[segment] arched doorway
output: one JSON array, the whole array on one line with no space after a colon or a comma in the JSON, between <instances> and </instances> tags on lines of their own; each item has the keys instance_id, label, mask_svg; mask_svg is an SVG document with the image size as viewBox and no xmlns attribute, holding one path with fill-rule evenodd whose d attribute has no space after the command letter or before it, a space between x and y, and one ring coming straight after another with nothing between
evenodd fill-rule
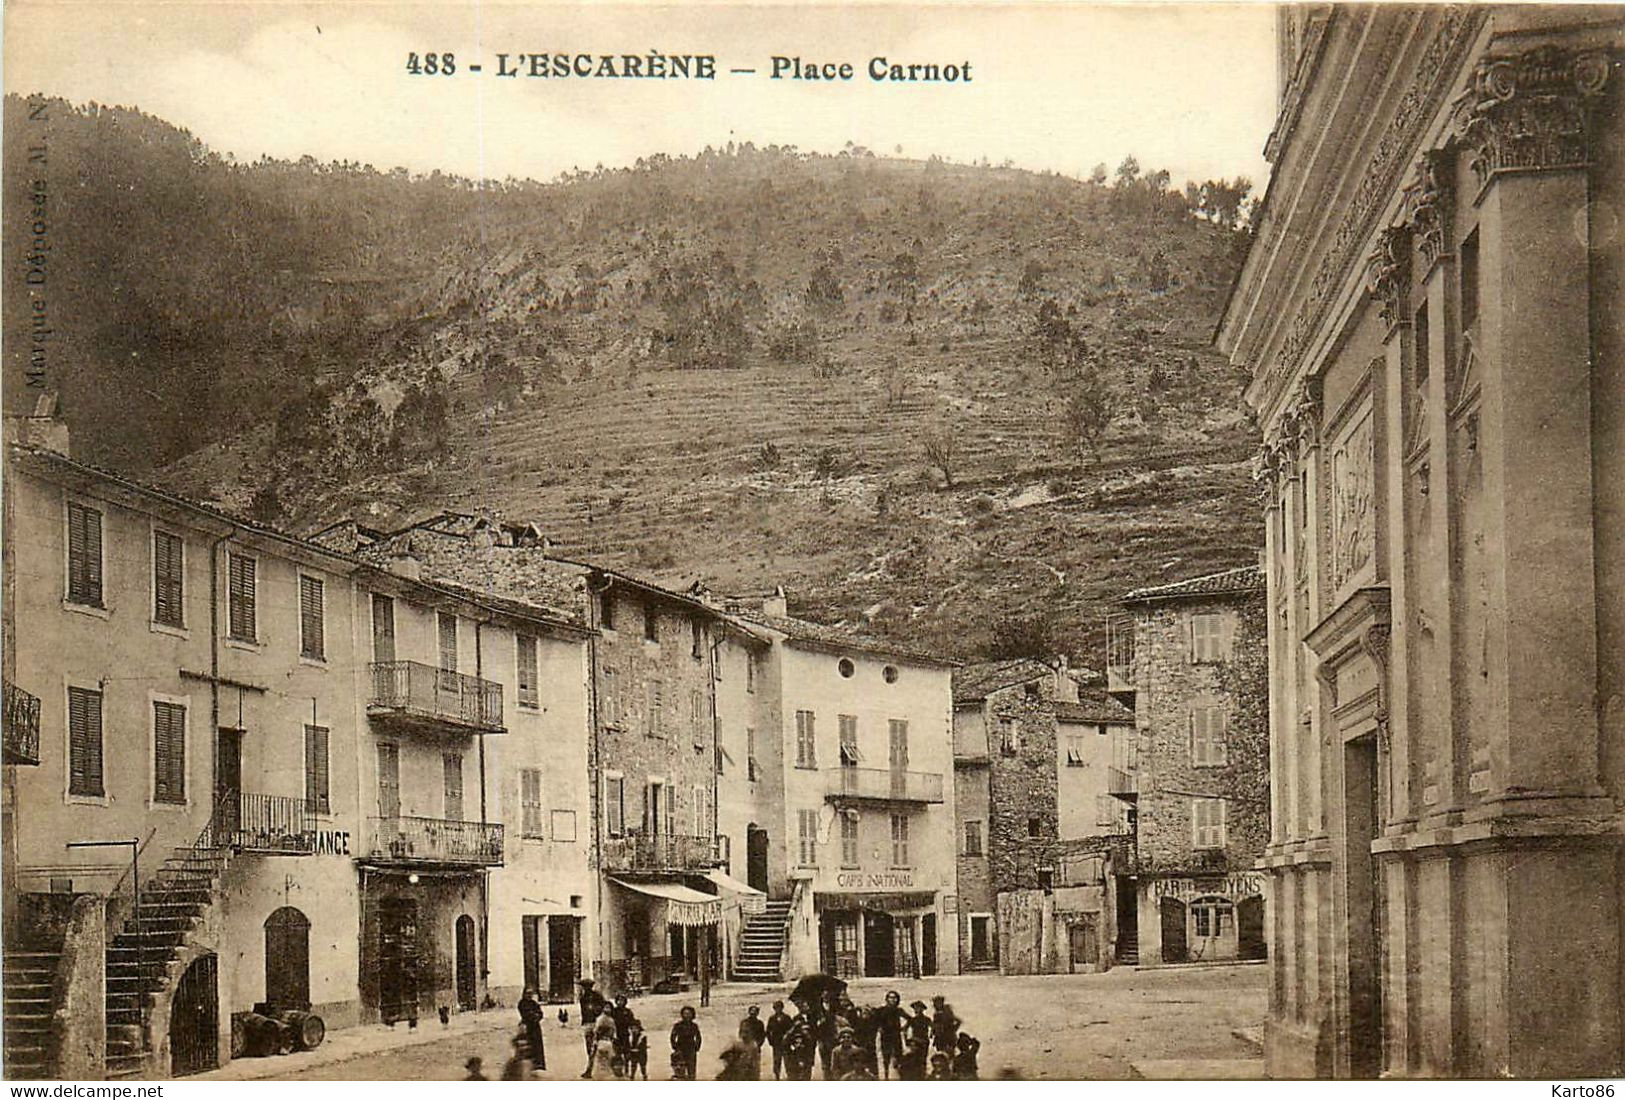
<instances>
[{"instance_id":1,"label":"arched doorway","mask_svg":"<svg viewBox=\"0 0 1625 1100\"><path fill-rule=\"evenodd\" d=\"M310 1005L309 944L310 921L295 907L282 907L270 914L264 925L265 949L265 1000L271 1007L308 1010Z\"/></svg>"},{"instance_id":2,"label":"arched doorway","mask_svg":"<svg viewBox=\"0 0 1625 1100\"><path fill-rule=\"evenodd\" d=\"M1267 958L1267 944L1264 928L1264 902L1261 896L1255 895L1241 900L1237 908L1239 958L1251 960Z\"/></svg>"},{"instance_id":3,"label":"arched doorway","mask_svg":"<svg viewBox=\"0 0 1625 1100\"><path fill-rule=\"evenodd\" d=\"M1172 897L1163 897L1160 901L1161 951L1163 962L1176 963L1187 961L1188 954L1186 928L1186 906L1182 900Z\"/></svg>"},{"instance_id":4,"label":"arched doorway","mask_svg":"<svg viewBox=\"0 0 1625 1100\"><path fill-rule=\"evenodd\" d=\"M461 1009L470 1011L477 1008L476 953L474 922L470 915L464 914L457 918L455 929L456 959L456 983L458 1004Z\"/></svg>"},{"instance_id":5,"label":"arched doorway","mask_svg":"<svg viewBox=\"0 0 1625 1100\"><path fill-rule=\"evenodd\" d=\"M176 1077L187 1076L216 1068L218 1064L218 972L216 955L208 954L194 960L186 970L177 986L172 1002L169 1029L171 1076Z\"/></svg>"}]
</instances>

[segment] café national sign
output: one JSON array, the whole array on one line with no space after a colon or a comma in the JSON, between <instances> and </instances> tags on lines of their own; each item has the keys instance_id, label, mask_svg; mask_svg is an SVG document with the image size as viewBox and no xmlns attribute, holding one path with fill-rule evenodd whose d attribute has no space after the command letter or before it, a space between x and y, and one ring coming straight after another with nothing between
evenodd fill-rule
<instances>
[{"instance_id":1,"label":"caf\u00e9 national sign","mask_svg":"<svg viewBox=\"0 0 1625 1100\"><path fill-rule=\"evenodd\" d=\"M847 871L838 873L836 877L837 888L847 890L889 890L912 889L914 885L911 870L877 872Z\"/></svg>"}]
</instances>

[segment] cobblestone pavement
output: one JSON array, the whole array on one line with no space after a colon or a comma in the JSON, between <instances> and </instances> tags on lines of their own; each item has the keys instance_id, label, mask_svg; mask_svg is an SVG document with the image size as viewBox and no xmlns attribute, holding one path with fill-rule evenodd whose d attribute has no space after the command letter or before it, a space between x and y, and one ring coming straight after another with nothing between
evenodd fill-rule
<instances>
[{"instance_id":1,"label":"cobblestone pavement","mask_svg":"<svg viewBox=\"0 0 1625 1100\"><path fill-rule=\"evenodd\" d=\"M1008 977L981 974L908 980L867 979L852 983L852 997L861 1004L879 1004L888 988L898 989L906 1003L942 993L982 1043L980 1063L984 1079L1008 1068L1027 1078L1125 1079L1135 1074L1134 1063L1157 1067L1154 1076L1212 1076L1215 1064L1242 1072L1262 1070L1255 1048L1241 1037L1260 1028L1266 1011L1267 967L1256 965L1119 969L1096 975ZM203 1079L458 1080L469 1055L482 1056L488 1077L499 1078L518 1019L511 1008L456 1016L448 1027L429 1017L412 1033L404 1027L367 1026L334 1031L317 1051L263 1059L240 1059ZM698 1010L704 1040L699 1077L712 1078L721 1066L717 1054L733 1036L746 1005L761 1004L764 1018L789 987L729 983L714 988L709 1007ZM640 997L631 1003L650 1033L650 1079L670 1079L667 1035L681 1005L698 1003L698 993ZM584 1067L584 1047L574 1005L567 1026L556 1019L559 1006L548 1006L545 1022L546 1079L575 1079ZM764 1051L764 1071L771 1077L771 1059Z\"/></svg>"}]
</instances>

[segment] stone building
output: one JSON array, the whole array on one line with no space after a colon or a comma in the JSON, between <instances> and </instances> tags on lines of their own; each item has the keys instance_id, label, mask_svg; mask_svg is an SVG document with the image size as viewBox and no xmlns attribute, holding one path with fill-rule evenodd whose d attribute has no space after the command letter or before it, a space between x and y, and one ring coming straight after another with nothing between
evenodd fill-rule
<instances>
[{"instance_id":1,"label":"stone building","mask_svg":"<svg viewBox=\"0 0 1625 1100\"><path fill-rule=\"evenodd\" d=\"M1246 395L1263 427L1271 639L1273 973L1266 1055L1282 1076L1612 1076L1625 1069L1621 797L1625 797L1625 528L1618 505L1625 466L1625 354L1621 344L1625 187L1620 71L1625 21L1614 7L1473 6L1282 9L1280 114L1265 150L1275 169L1247 260L1220 325L1219 344L1254 376Z\"/></svg>"},{"instance_id":2,"label":"stone building","mask_svg":"<svg viewBox=\"0 0 1625 1100\"><path fill-rule=\"evenodd\" d=\"M1138 899L1132 911L1122 908L1119 943L1135 942L1140 963L1174 963L1264 957L1264 877L1252 870L1269 836L1268 701L1264 576L1253 566L1131 592L1120 601L1133 618L1132 666L1113 670L1117 682L1132 685L1138 735L1135 851L1132 866L1120 869L1119 889Z\"/></svg>"}]
</instances>

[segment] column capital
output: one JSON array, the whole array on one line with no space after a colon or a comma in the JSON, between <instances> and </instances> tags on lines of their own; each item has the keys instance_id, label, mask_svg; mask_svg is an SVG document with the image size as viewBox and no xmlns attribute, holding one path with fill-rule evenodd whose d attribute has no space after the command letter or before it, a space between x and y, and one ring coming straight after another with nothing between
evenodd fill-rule
<instances>
[{"instance_id":1,"label":"column capital","mask_svg":"<svg viewBox=\"0 0 1625 1100\"><path fill-rule=\"evenodd\" d=\"M1454 156L1448 149L1433 149L1423 153L1414 169L1412 179L1403 189L1403 206L1406 223L1414 235L1416 245L1421 257L1424 273L1446 252L1446 231L1449 220L1450 181Z\"/></svg>"},{"instance_id":2,"label":"column capital","mask_svg":"<svg viewBox=\"0 0 1625 1100\"><path fill-rule=\"evenodd\" d=\"M1591 116L1619 63L1613 51L1605 49L1568 49L1554 45L1542 45L1514 55L1482 58L1474 70L1472 84L1454 104L1453 130L1470 155L1470 164L1482 189L1499 173L1509 171L1543 171L1589 167L1591 160Z\"/></svg>"},{"instance_id":3,"label":"column capital","mask_svg":"<svg viewBox=\"0 0 1625 1100\"><path fill-rule=\"evenodd\" d=\"M1412 233L1408 226L1385 228L1378 236L1376 246L1368 258L1367 277L1368 290L1378 304L1381 318L1390 333L1407 318L1410 292L1410 257Z\"/></svg>"}]
</instances>

